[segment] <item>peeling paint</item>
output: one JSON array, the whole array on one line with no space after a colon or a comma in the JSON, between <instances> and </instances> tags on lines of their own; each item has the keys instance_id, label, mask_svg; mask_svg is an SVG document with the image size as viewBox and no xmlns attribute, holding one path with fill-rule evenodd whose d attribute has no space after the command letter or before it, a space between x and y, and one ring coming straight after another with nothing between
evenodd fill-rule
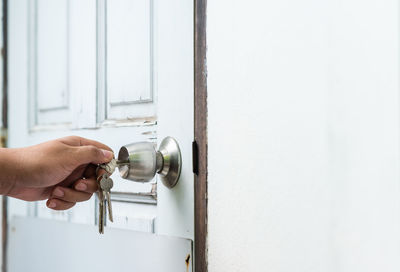
<instances>
[{"instance_id":1,"label":"peeling paint","mask_svg":"<svg viewBox=\"0 0 400 272\"><path fill-rule=\"evenodd\" d=\"M188 272L189 272L190 260L190 254L188 254L185 260L187 271Z\"/></svg>"},{"instance_id":2,"label":"peeling paint","mask_svg":"<svg viewBox=\"0 0 400 272\"><path fill-rule=\"evenodd\" d=\"M141 135L152 135L156 134L156 131L146 131L141 133L143 134Z\"/></svg>"},{"instance_id":3,"label":"peeling paint","mask_svg":"<svg viewBox=\"0 0 400 272\"><path fill-rule=\"evenodd\" d=\"M150 118L129 118L122 120L117 120L111 119L103 121L99 126L102 127L126 127L124 126L133 127L131 126L138 127L146 127L150 126L155 125L157 124L157 120L154 116Z\"/></svg>"}]
</instances>

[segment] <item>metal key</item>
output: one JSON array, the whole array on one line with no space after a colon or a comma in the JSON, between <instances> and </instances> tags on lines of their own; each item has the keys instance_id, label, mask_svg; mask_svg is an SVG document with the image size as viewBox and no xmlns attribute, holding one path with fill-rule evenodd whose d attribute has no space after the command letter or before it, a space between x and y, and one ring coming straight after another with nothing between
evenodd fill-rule
<instances>
[{"instance_id":1,"label":"metal key","mask_svg":"<svg viewBox=\"0 0 400 272\"><path fill-rule=\"evenodd\" d=\"M126 161L113 159L108 163L104 164L100 164L99 167L105 170L109 175L110 176L114 173L116 168L122 166L122 165L126 165L130 163L129 160L124 160Z\"/></svg>"},{"instance_id":2,"label":"metal key","mask_svg":"<svg viewBox=\"0 0 400 272\"><path fill-rule=\"evenodd\" d=\"M101 190L99 190L99 214L98 219L99 233L102 234L104 233L104 212L105 214L104 205L104 192Z\"/></svg>"},{"instance_id":3,"label":"metal key","mask_svg":"<svg viewBox=\"0 0 400 272\"><path fill-rule=\"evenodd\" d=\"M106 214L105 205L106 205L105 201L106 193L101 187L102 181L106 180L109 178L108 174L104 173L104 174L98 177L97 180L100 186L99 193L99 233L102 234L104 233L104 227L106 222L105 212Z\"/></svg>"},{"instance_id":4,"label":"metal key","mask_svg":"<svg viewBox=\"0 0 400 272\"><path fill-rule=\"evenodd\" d=\"M109 175L110 177L114 172L115 170L118 165L117 164L117 160L113 159L108 163L104 164L100 164L99 167L105 170Z\"/></svg>"},{"instance_id":5,"label":"metal key","mask_svg":"<svg viewBox=\"0 0 400 272\"><path fill-rule=\"evenodd\" d=\"M107 203L109 218L110 221L113 222L112 206L111 201L111 193L110 191L113 186L113 181L108 175L104 174L101 180L100 181L100 186L101 190L105 196Z\"/></svg>"}]
</instances>

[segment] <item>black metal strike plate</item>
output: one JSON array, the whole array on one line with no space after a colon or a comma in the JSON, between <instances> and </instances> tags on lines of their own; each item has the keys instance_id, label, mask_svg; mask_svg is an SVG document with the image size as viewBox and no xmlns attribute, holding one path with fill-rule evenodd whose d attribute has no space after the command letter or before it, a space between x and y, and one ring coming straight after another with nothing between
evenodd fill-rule
<instances>
[{"instance_id":1,"label":"black metal strike plate","mask_svg":"<svg viewBox=\"0 0 400 272\"><path fill-rule=\"evenodd\" d=\"M196 141L193 141L192 146L192 154L193 172L194 174L198 175L199 167L199 161L198 146Z\"/></svg>"}]
</instances>

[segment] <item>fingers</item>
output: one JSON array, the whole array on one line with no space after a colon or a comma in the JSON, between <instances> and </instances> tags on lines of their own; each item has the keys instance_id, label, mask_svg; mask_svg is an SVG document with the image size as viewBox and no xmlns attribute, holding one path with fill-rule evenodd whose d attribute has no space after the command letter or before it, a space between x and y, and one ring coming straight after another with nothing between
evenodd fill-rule
<instances>
[{"instance_id":1,"label":"fingers","mask_svg":"<svg viewBox=\"0 0 400 272\"><path fill-rule=\"evenodd\" d=\"M97 165L91 164L89 164L86 168L83 174L83 177L89 178L90 177L96 176L96 173Z\"/></svg>"},{"instance_id":2,"label":"fingers","mask_svg":"<svg viewBox=\"0 0 400 272\"><path fill-rule=\"evenodd\" d=\"M59 139L59 141L72 146L85 146L89 145L97 147L101 149L112 151L112 149L106 145L102 143L89 139L77 136L70 136Z\"/></svg>"},{"instance_id":3,"label":"fingers","mask_svg":"<svg viewBox=\"0 0 400 272\"><path fill-rule=\"evenodd\" d=\"M54 210L64 210L72 208L77 203L73 203L65 201L58 199L49 199L46 204L48 208L50 208Z\"/></svg>"},{"instance_id":4,"label":"fingers","mask_svg":"<svg viewBox=\"0 0 400 272\"><path fill-rule=\"evenodd\" d=\"M93 193L98 190L98 186L97 182L94 177L89 179L80 179L74 183L73 188L75 189L59 186L55 187L51 194L51 196L47 202L47 206L52 209L57 210L65 210L70 208L74 206L78 202L86 201L90 199Z\"/></svg>"},{"instance_id":5,"label":"fingers","mask_svg":"<svg viewBox=\"0 0 400 272\"><path fill-rule=\"evenodd\" d=\"M89 145L90 146L86 146L74 147L75 158L77 159L79 164L85 164L89 163L96 164L106 163L110 161L114 156L113 152L108 150L99 148L95 146Z\"/></svg>"},{"instance_id":6,"label":"fingers","mask_svg":"<svg viewBox=\"0 0 400 272\"><path fill-rule=\"evenodd\" d=\"M76 190L79 191L89 193L91 194L95 192L99 189L98 184L95 178L93 176L92 178L84 179L80 179L75 182L72 187Z\"/></svg>"},{"instance_id":7,"label":"fingers","mask_svg":"<svg viewBox=\"0 0 400 272\"><path fill-rule=\"evenodd\" d=\"M70 137L65 137L57 140L74 148L75 154L75 158L78 159L78 163L83 163L81 164L90 163L99 164L108 162L112 159L114 155L111 148L104 144L96 141L84 138L77 136L68 136Z\"/></svg>"},{"instance_id":8,"label":"fingers","mask_svg":"<svg viewBox=\"0 0 400 272\"><path fill-rule=\"evenodd\" d=\"M92 195L92 193L83 192L81 191L77 191L73 189L59 186L56 186L51 195L51 198L55 198L69 202L79 202L86 201L90 199Z\"/></svg>"}]
</instances>

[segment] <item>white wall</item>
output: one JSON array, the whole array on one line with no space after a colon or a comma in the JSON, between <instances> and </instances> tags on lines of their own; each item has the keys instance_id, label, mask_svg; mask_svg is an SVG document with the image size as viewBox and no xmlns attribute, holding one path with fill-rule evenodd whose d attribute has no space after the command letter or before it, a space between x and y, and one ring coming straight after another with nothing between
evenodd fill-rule
<instances>
[{"instance_id":1,"label":"white wall","mask_svg":"<svg viewBox=\"0 0 400 272\"><path fill-rule=\"evenodd\" d=\"M208 2L207 38L208 42L209 164L209 216L208 255L210 272L223 271L308 271L350 271L399 271L400 267L399 93L399 6L396 0L305 0L255 1L221 0Z\"/></svg>"}]
</instances>

